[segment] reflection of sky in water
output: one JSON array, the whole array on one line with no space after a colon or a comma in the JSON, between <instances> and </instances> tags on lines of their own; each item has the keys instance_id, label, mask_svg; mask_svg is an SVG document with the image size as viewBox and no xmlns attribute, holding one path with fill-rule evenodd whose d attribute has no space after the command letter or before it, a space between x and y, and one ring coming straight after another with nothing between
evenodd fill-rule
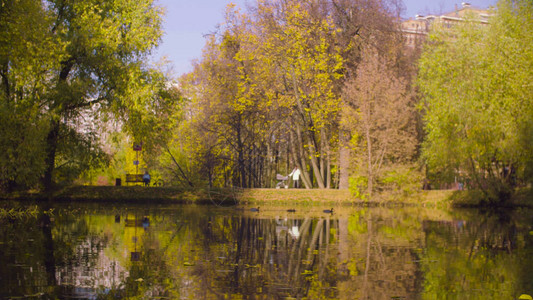
<instances>
[{"instance_id":1,"label":"reflection of sky in water","mask_svg":"<svg viewBox=\"0 0 533 300\"><path fill-rule=\"evenodd\" d=\"M75 295L87 297L94 296L97 289L109 289L119 287L129 276L128 269L122 265L120 261L106 256L104 246L100 241L96 241L90 237L85 240L75 247L75 252L74 259L70 261L68 265L58 267L56 270L57 285L77 287L70 292L72 297Z\"/></svg>"}]
</instances>

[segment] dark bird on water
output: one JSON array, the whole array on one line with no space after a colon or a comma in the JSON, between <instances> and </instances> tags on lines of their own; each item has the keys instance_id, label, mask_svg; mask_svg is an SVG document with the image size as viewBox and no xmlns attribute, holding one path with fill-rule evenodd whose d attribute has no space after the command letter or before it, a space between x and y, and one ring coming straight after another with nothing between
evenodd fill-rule
<instances>
[{"instance_id":1,"label":"dark bird on water","mask_svg":"<svg viewBox=\"0 0 533 300\"><path fill-rule=\"evenodd\" d=\"M329 209L330 210L327 209L322 211L325 213L333 213L333 208Z\"/></svg>"},{"instance_id":2,"label":"dark bird on water","mask_svg":"<svg viewBox=\"0 0 533 300\"><path fill-rule=\"evenodd\" d=\"M294 212L297 210L293 209L288 209L287 212Z\"/></svg>"},{"instance_id":3,"label":"dark bird on water","mask_svg":"<svg viewBox=\"0 0 533 300\"><path fill-rule=\"evenodd\" d=\"M251 208L250 211L253 212L259 212L259 207L255 208Z\"/></svg>"}]
</instances>

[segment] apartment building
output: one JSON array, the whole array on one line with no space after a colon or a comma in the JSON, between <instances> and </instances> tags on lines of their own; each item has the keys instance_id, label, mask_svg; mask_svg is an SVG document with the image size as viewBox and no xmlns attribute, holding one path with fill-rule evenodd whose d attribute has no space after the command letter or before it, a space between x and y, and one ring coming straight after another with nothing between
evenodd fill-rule
<instances>
[{"instance_id":1,"label":"apartment building","mask_svg":"<svg viewBox=\"0 0 533 300\"><path fill-rule=\"evenodd\" d=\"M426 37L431 28L437 24L447 27L451 27L459 22L464 21L466 17L471 16L481 24L488 24L490 18L492 14L490 9L482 9L474 7L469 3L463 2L460 7L456 5L456 7L454 11L440 15L429 15L425 16L421 15L417 15L414 19L411 18L402 22L401 29L406 39L406 45L413 48L420 44Z\"/></svg>"}]
</instances>

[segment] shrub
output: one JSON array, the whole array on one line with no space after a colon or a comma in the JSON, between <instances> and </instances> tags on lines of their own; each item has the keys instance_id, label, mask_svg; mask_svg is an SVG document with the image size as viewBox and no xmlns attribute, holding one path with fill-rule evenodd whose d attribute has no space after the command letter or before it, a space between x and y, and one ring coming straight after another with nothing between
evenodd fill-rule
<instances>
[{"instance_id":1,"label":"shrub","mask_svg":"<svg viewBox=\"0 0 533 300\"><path fill-rule=\"evenodd\" d=\"M423 176L421 172L415 166L411 165L396 165L394 167L384 171L382 176L379 177L377 187L382 190L391 191L394 195L407 197L412 195L421 189Z\"/></svg>"},{"instance_id":2,"label":"shrub","mask_svg":"<svg viewBox=\"0 0 533 300\"><path fill-rule=\"evenodd\" d=\"M358 175L359 176L354 176L349 178L349 189L351 194L354 198L363 200L367 200L368 196L367 190L368 184L368 179L366 176L362 176Z\"/></svg>"}]
</instances>

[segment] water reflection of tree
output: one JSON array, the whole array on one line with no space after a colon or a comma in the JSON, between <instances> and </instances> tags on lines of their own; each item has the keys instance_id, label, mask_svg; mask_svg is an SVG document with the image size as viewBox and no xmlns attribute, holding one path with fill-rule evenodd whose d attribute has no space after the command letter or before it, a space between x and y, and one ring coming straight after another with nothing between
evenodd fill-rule
<instances>
[{"instance_id":1,"label":"water reflection of tree","mask_svg":"<svg viewBox=\"0 0 533 300\"><path fill-rule=\"evenodd\" d=\"M71 266L77 255L75 249L79 242L81 237L87 237L87 227L84 221L71 216L61 216L44 213L50 211L47 205L40 208L41 213L37 218L17 219L1 226L0 240L2 244L2 250L0 256L0 275L1 281L0 298L17 296L40 295L47 298L57 298L62 294L74 292L69 290L69 285L62 285L63 275L62 270L67 266ZM86 260L82 264L87 265L90 257L86 256L81 258ZM97 242L93 240L95 247Z\"/></svg>"},{"instance_id":2,"label":"water reflection of tree","mask_svg":"<svg viewBox=\"0 0 533 300\"><path fill-rule=\"evenodd\" d=\"M102 290L101 298L125 297L132 298L160 297L201 299L242 297L293 298L383 299L394 297L413 299L422 297L432 298L444 294L451 298L458 297L452 290L470 293L476 289L488 289L493 291L474 294L490 298L507 285L508 290L526 292L533 288L528 273L532 266L532 238L529 233L532 220L519 215L464 215L465 221L421 221L424 217L406 210L372 209L355 210L348 218L323 217L261 218L261 214L190 206L169 210L128 210L149 218L149 226L126 229L123 219L116 224L113 212L88 212L72 210L67 214L58 212L48 229L42 227L42 220L31 220L0 227L0 236L5 243L0 254L1 261L12 261L25 266L35 266L32 274L24 267L0 265L1 283L8 282L0 290L0 295L21 295L53 290L54 286L47 275L54 274L58 286L75 279L73 274L85 274L96 282L113 273L113 263L120 265L124 277L111 289ZM9 283L17 278L26 278L25 288ZM131 261L130 253L134 250L140 253L138 261ZM47 271L45 265L53 260L56 271ZM137 236L137 250L130 245L133 235ZM62 288L61 293L75 293ZM87 266L87 274L80 268ZM506 283L497 283L498 278Z\"/></svg>"},{"instance_id":3,"label":"water reflection of tree","mask_svg":"<svg viewBox=\"0 0 533 300\"><path fill-rule=\"evenodd\" d=\"M123 260L108 249L117 245L117 239L120 225L114 223L114 216L77 209L70 210L60 210L55 217L53 231L54 255L56 259L56 272L57 284L60 289L60 296L66 298L92 298L100 291L107 291L119 288L128 274Z\"/></svg>"},{"instance_id":4,"label":"water reflection of tree","mask_svg":"<svg viewBox=\"0 0 533 300\"><path fill-rule=\"evenodd\" d=\"M52 280L49 275L54 270L47 270L44 263L48 251L43 248L48 242L48 238L44 235L38 219L7 220L3 219L0 228L0 240L2 251L0 251L0 298L21 297L25 295L31 295L45 292L47 286L54 287Z\"/></svg>"},{"instance_id":5,"label":"water reflection of tree","mask_svg":"<svg viewBox=\"0 0 533 300\"><path fill-rule=\"evenodd\" d=\"M346 225L347 229L343 234L344 238L340 240L342 252L349 251L350 255L342 255L339 289L341 299L417 299L419 292L418 288L419 274L417 267L413 262L417 256L416 250L422 246L419 220L415 215L411 215L403 210L367 210L363 209L355 211L349 218Z\"/></svg>"},{"instance_id":6,"label":"water reflection of tree","mask_svg":"<svg viewBox=\"0 0 533 300\"><path fill-rule=\"evenodd\" d=\"M328 274L328 255L329 243L335 240L330 237L330 227L332 221L323 219L290 219L284 220L260 219L241 216L236 216L229 218L211 219L207 222L203 222L200 230L205 238L202 242L205 251L205 257L216 258L212 264L203 264L200 272L196 272L205 289L216 295L257 295L266 294L274 298L291 296L301 298L309 294L313 284L320 281L323 286L329 285L333 274ZM331 292L323 288L316 292L325 295ZM294 225L298 230L298 235L291 231Z\"/></svg>"},{"instance_id":7,"label":"water reflection of tree","mask_svg":"<svg viewBox=\"0 0 533 300\"><path fill-rule=\"evenodd\" d=\"M428 297L460 298L513 299L522 293L532 290L533 284L530 279L529 271L524 272L524 268L531 267L533 262L531 258L532 250L526 246L528 239L528 228L520 229L517 215L510 215L501 211L496 214L475 214L475 217L469 217L467 221L460 220L444 222L440 221L424 221L425 238L427 249L422 257L421 264L424 274L424 295Z\"/></svg>"}]
</instances>

